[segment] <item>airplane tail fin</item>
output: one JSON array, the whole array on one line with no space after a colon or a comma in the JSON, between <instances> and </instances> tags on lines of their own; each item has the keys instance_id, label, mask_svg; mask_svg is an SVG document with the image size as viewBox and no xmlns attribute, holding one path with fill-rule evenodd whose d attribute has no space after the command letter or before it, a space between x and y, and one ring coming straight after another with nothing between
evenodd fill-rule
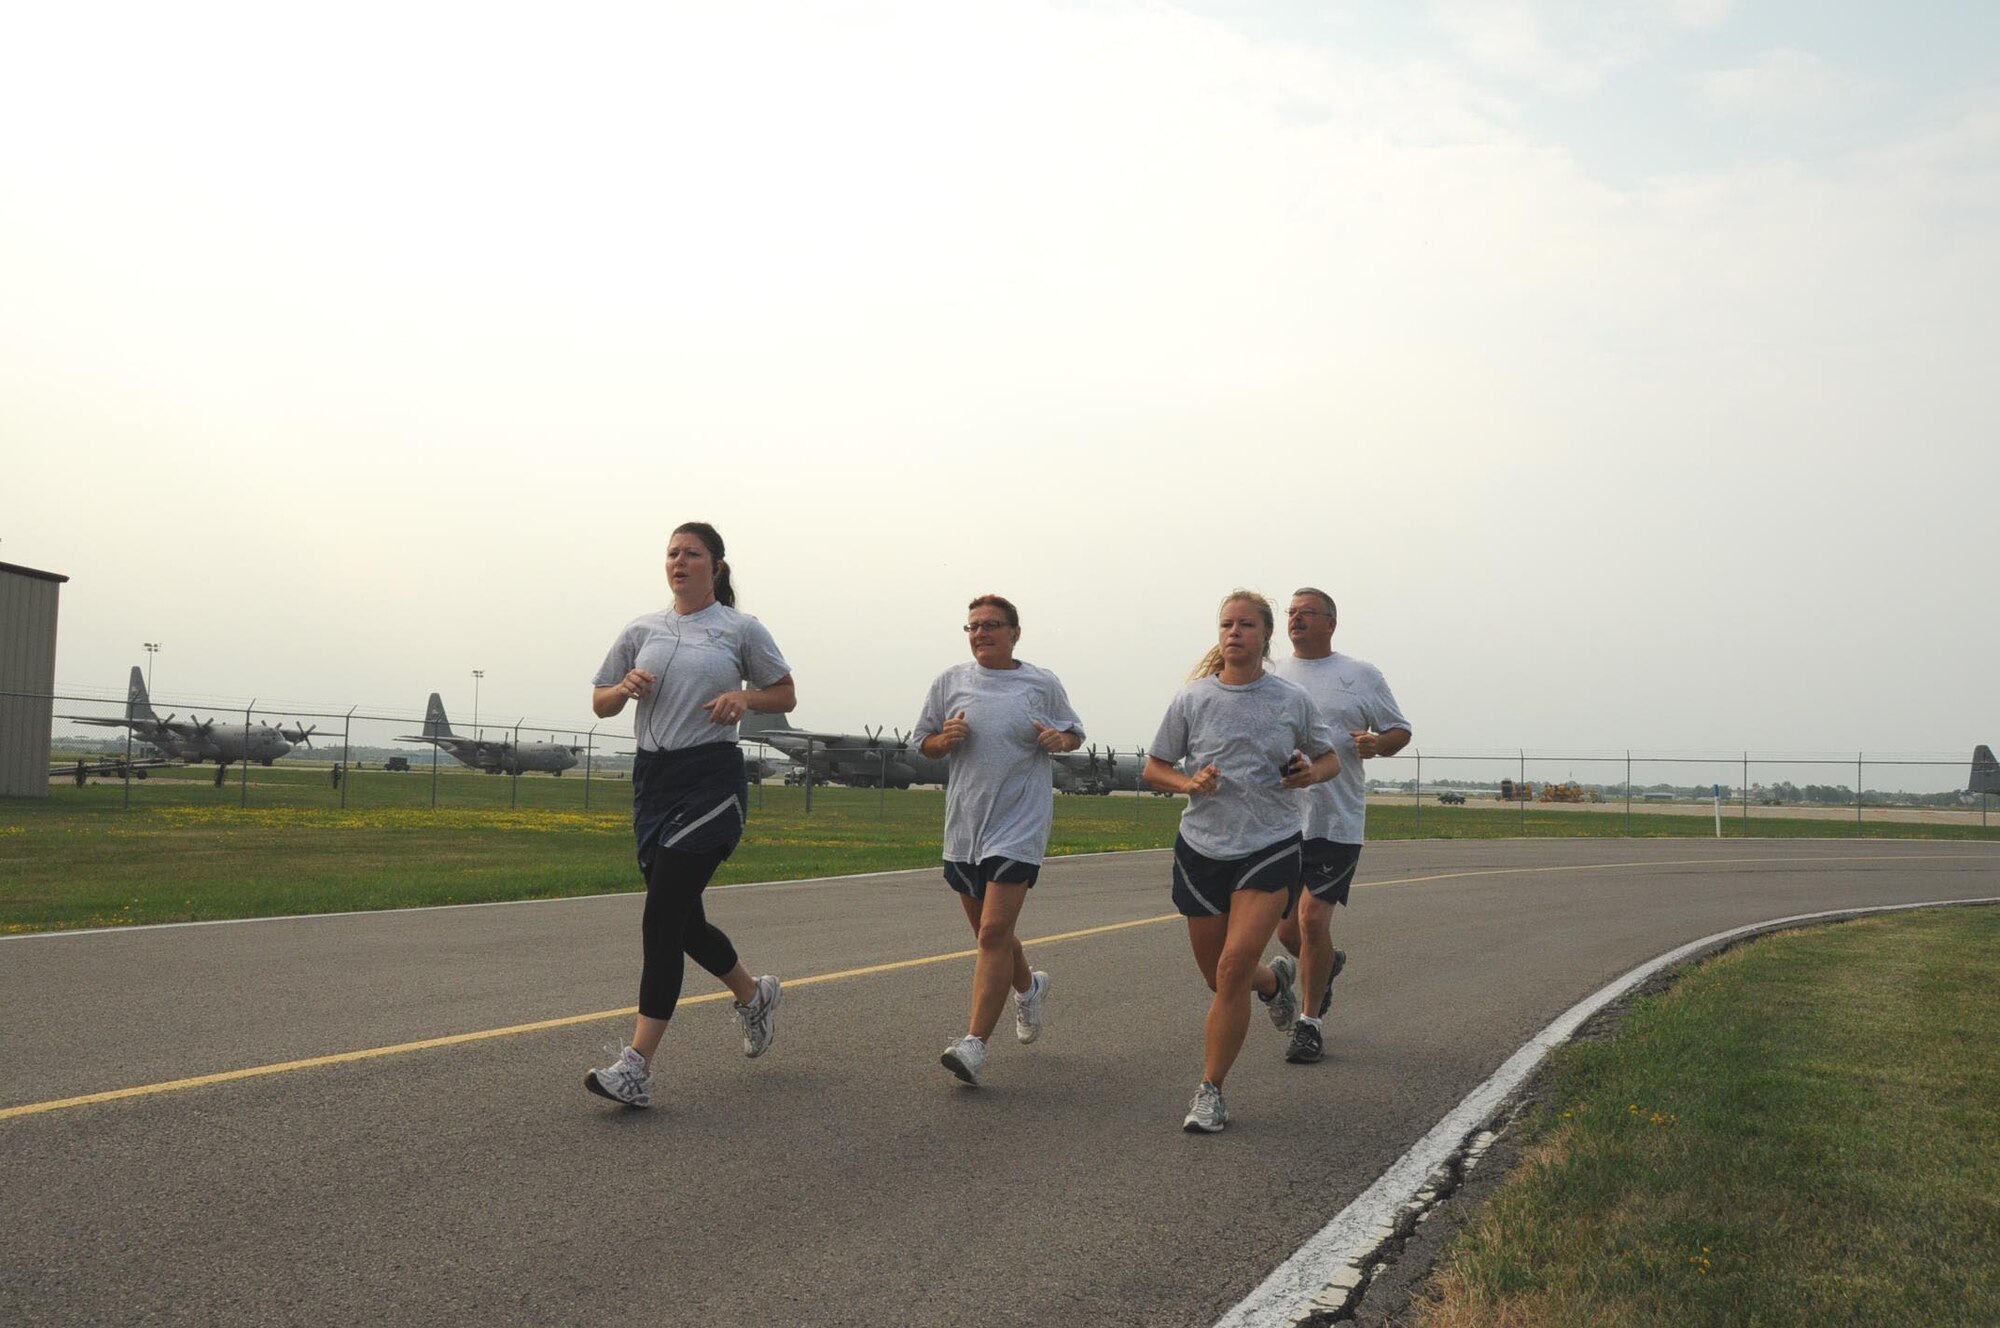
<instances>
[{"instance_id":1,"label":"airplane tail fin","mask_svg":"<svg viewBox=\"0 0 2000 1328\"><path fill-rule=\"evenodd\" d=\"M2000 763L1989 746L1982 744L1976 747L1973 756L1968 792L2000 794Z\"/></svg>"},{"instance_id":2,"label":"airplane tail fin","mask_svg":"<svg viewBox=\"0 0 2000 1328\"><path fill-rule=\"evenodd\" d=\"M144 675L139 666L132 667L128 689L128 703L126 719L156 721L158 717L151 706Z\"/></svg>"},{"instance_id":3,"label":"airplane tail fin","mask_svg":"<svg viewBox=\"0 0 2000 1328\"><path fill-rule=\"evenodd\" d=\"M422 737L454 737L439 693L433 692L429 697Z\"/></svg>"},{"instance_id":4,"label":"airplane tail fin","mask_svg":"<svg viewBox=\"0 0 2000 1328\"><path fill-rule=\"evenodd\" d=\"M790 730L792 727L785 715L752 712L744 714L738 726L740 737L749 738L765 732Z\"/></svg>"}]
</instances>

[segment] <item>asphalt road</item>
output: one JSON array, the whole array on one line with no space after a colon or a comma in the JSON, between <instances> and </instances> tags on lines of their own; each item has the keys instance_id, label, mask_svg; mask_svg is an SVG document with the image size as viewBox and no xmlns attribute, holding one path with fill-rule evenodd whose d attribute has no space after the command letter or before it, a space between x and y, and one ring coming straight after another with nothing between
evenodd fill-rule
<instances>
[{"instance_id":1,"label":"asphalt road","mask_svg":"<svg viewBox=\"0 0 2000 1328\"><path fill-rule=\"evenodd\" d=\"M1228 1088L1232 1126L1214 1138L1178 1128L1197 1078L1206 994L1168 903L1165 853L1105 856L1052 863L1023 916L1027 939L1088 931L1030 949L1055 978L1043 1041L1020 1049L1003 1023L983 1089L959 1088L935 1060L963 1025L971 960L970 935L956 904L928 871L715 891L709 909L757 970L788 979L776 1046L748 1062L719 1000L685 1005L662 1050L652 1112L621 1110L583 1092L580 1075L630 1030L622 1015L26 1114L8 1110L143 1085L615 1010L634 999L638 896L0 940L0 1323L638 1323L657 1324L1211 1324L1552 1017L1618 974L1685 941L1759 919L1837 907L2000 895L2000 846L1943 842L1601 841L1393 843L1370 847L1337 937L1353 958L1339 982L1325 1063L1291 1067L1260 1011Z\"/></svg>"}]
</instances>

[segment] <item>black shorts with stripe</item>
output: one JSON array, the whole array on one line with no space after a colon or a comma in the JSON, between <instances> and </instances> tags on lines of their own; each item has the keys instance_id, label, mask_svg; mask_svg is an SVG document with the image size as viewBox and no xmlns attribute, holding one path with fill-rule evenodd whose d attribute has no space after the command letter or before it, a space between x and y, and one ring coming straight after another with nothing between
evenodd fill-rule
<instances>
[{"instance_id":1,"label":"black shorts with stripe","mask_svg":"<svg viewBox=\"0 0 2000 1328\"><path fill-rule=\"evenodd\" d=\"M1330 905L1344 905L1348 903L1350 890L1362 848L1361 844L1346 844L1316 838L1305 840L1303 846L1303 873L1305 889L1318 899Z\"/></svg>"},{"instance_id":2,"label":"black shorts with stripe","mask_svg":"<svg viewBox=\"0 0 2000 1328\"><path fill-rule=\"evenodd\" d=\"M994 855L976 863L945 860L943 867L944 879L953 891L977 901L983 900L986 885L990 883L1023 885L1032 887L1038 879L1039 864L1022 862Z\"/></svg>"},{"instance_id":3,"label":"black shorts with stripe","mask_svg":"<svg viewBox=\"0 0 2000 1328\"><path fill-rule=\"evenodd\" d=\"M1217 860L1199 853L1177 834L1174 849L1172 898L1180 914L1192 918L1227 915L1234 892L1246 889L1269 893L1284 891L1288 895L1283 915L1288 915L1296 903L1302 880L1302 835L1297 834L1240 858Z\"/></svg>"}]
</instances>

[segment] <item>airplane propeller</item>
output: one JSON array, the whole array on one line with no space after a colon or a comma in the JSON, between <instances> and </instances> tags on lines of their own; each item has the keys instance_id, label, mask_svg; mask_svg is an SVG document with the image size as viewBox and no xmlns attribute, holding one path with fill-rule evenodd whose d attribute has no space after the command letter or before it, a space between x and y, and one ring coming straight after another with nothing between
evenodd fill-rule
<instances>
[{"instance_id":1,"label":"airplane propeller","mask_svg":"<svg viewBox=\"0 0 2000 1328\"><path fill-rule=\"evenodd\" d=\"M309 748L313 747L312 738L313 734L317 732L317 725L311 726L298 725L288 732L280 726L277 731L282 738L293 743L301 743Z\"/></svg>"}]
</instances>

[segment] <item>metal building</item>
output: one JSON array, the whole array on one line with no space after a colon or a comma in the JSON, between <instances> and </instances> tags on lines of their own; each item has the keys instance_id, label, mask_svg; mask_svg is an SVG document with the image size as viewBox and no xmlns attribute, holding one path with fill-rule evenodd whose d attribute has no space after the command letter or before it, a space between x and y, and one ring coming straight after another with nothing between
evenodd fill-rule
<instances>
[{"instance_id":1,"label":"metal building","mask_svg":"<svg viewBox=\"0 0 2000 1328\"><path fill-rule=\"evenodd\" d=\"M0 562L0 797L46 797L49 793L49 772L59 588L69 578L59 574Z\"/></svg>"}]
</instances>

